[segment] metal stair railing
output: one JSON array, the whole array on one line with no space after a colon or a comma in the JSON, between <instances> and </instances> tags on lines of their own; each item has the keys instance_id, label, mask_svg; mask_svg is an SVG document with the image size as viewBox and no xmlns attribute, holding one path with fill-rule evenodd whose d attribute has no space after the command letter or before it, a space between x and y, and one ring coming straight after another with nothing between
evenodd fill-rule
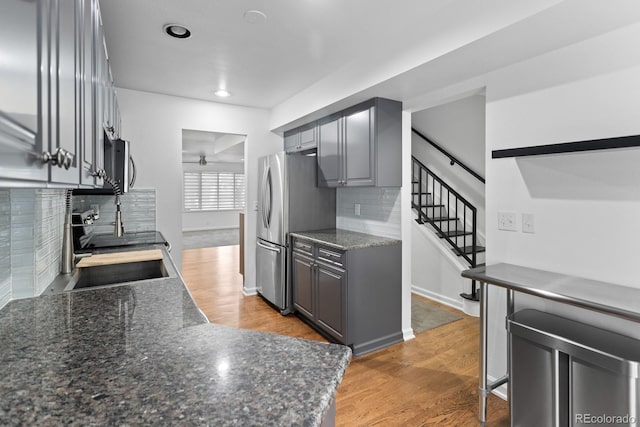
<instances>
[{"instance_id":1,"label":"metal stair railing","mask_svg":"<svg viewBox=\"0 0 640 427\"><path fill-rule=\"evenodd\" d=\"M412 206L418 213L417 223L428 223L435 229L438 236L448 242L456 255L463 257L473 268L477 266L477 254L481 248L477 243L477 208L473 205L443 180L416 158L412 155ZM463 294L463 298L478 300L476 282L472 281L472 294Z\"/></svg>"}]
</instances>

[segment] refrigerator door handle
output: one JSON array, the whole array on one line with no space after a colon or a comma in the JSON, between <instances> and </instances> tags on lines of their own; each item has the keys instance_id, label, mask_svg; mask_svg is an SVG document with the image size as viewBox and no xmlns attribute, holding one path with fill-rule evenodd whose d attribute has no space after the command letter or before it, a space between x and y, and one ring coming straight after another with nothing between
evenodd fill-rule
<instances>
[{"instance_id":1,"label":"refrigerator door handle","mask_svg":"<svg viewBox=\"0 0 640 427\"><path fill-rule=\"evenodd\" d=\"M274 252L279 253L281 252L281 248L279 247L274 247L268 246L262 243L258 239L257 244L260 247Z\"/></svg>"},{"instance_id":2,"label":"refrigerator door handle","mask_svg":"<svg viewBox=\"0 0 640 427\"><path fill-rule=\"evenodd\" d=\"M265 203L266 215L265 214L266 220L265 224L268 229L271 223L272 201L272 179L271 168L269 167L267 171L267 177L266 181L265 196L268 203Z\"/></svg>"},{"instance_id":3,"label":"refrigerator door handle","mask_svg":"<svg viewBox=\"0 0 640 427\"><path fill-rule=\"evenodd\" d=\"M268 226L266 219L265 212L266 196L266 192L267 180L266 180L268 169L265 169L264 173L263 174L262 185L261 192L262 190L261 199L261 213L263 225L266 229Z\"/></svg>"}]
</instances>

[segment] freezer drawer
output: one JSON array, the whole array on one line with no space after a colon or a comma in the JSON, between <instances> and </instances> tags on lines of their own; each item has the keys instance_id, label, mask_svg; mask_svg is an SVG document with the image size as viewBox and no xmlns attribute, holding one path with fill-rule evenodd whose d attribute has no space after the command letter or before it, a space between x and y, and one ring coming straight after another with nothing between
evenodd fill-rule
<instances>
[{"instance_id":1,"label":"freezer drawer","mask_svg":"<svg viewBox=\"0 0 640 427\"><path fill-rule=\"evenodd\" d=\"M288 307L287 299L288 295L286 288L286 247L280 246L258 238L256 249L256 266L257 264L256 276L257 290L262 296L281 310L286 310Z\"/></svg>"},{"instance_id":2,"label":"freezer drawer","mask_svg":"<svg viewBox=\"0 0 640 427\"><path fill-rule=\"evenodd\" d=\"M640 394L640 341L635 339L574 321L534 310L527 309L513 314L508 320L507 325L511 337L510 380L511 426L581 426L589 424L604 426L639 426Z\"/></svg>"}]
</instances>

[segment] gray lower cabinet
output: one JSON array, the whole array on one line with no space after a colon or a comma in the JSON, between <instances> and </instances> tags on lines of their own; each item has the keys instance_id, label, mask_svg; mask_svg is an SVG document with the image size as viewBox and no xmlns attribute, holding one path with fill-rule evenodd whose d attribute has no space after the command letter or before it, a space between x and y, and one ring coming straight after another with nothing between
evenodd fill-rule
<instances>
[{"instance_id":1,"label":"gray lower cabinet","mask_svg":"<svg viewBox=\"0 0 640 427\"><path fill-rule=\"evenodd\" d=\"M339 341L346 342L346 306L347 276L345 270L328 265L320 261L315 262L317 287L316 292L316 320L318 325L323 329L329 333Z\"/></svg>"},{"instance_id":2,"label":"gray lower cabinet","mask_svg":"<svg viewBox=\"0 0 640 427\"><path fill-rule=\"evenodd\" d=\"M294 310L303 317L319 331L336 342L351 346L356 356L379 349L403 340L401 328L401 245L397 244L351 249L344 251L299 237L292 237L291 274Z\"/></svg>"},{"instance_id":3,"label":"gray lower cabinet","mask_svg":"<svg viewBox=\"0 0 640 427\"><path fill-rule=\"evenodd\" d=\"M314 300L313 296L314 290L314 260L310 257L297 251L293 251L292 256L292 283L294 284L293 301L294 307L300 312L309 318L314 318L314 310L313 306Z\"/></svg>"},{"instance_id":4,"label":"gray lower cabinet","mask_svg":"<svg viewBox=\"0 0 640 427\"><path fill-rule=\"evenodd\" d=\"M381 98L375 98L318 121L318 185L325 187L358 186L401 186L402 120L402 107L400 102Z\"/></svg>"}]
</instances>

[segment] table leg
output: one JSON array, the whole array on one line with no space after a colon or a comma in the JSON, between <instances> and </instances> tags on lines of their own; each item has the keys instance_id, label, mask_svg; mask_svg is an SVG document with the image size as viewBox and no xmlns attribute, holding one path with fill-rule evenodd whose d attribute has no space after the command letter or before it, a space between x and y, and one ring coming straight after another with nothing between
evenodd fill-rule
<instances>
[{"instance_id":1,"label":"table leg","mask_svg":"<svg viewBox=\"0 0 640 427\"><path fill-rule=\"evenodd\" d=\"M487 395L489 391L487 387L488 380L487 375L487 362L488 340L488 336L487 332L488 328L488 285L484 282L480 282L480 323L479 368L479 387L478 391L479 395L479 422L484 426L486 422L487 412Z\"/></svg>"}]
</instances>

